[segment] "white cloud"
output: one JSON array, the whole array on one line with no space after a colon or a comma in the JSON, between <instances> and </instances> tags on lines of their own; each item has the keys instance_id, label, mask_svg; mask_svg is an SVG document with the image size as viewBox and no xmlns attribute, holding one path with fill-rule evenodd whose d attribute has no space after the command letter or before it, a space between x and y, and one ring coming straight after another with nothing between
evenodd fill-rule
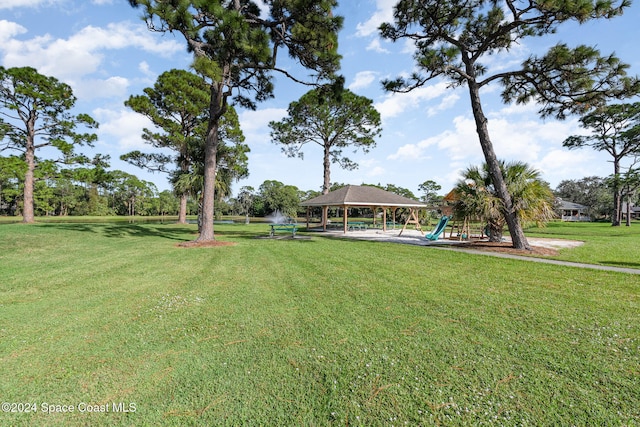
<instances>
[{"instance_id":1,"label":"white cloud","mask_svg":"<svg viewBox=\"0 0 640 427\"><path fill-rule=\"evenodd\" d=\"M402 146L397 149L396 153L392 154L387 157L388 160L424 160L426 157L425 153L427 148L435 143L436 140L433 138L429 138L429 139L422 141L417 144L406 144Z\"/></svg>"},{"instance_id":2,"label":"white cloud","mask_svg":"<svg viewBox=\"0 0 640 427\"><path fill-rule=\"evenodd\" d=\"M154 129L153 124L144 116L129 110L122 109L118 110L113 110L98 108L93 111L92 115L100 124L98 131L99 141L115 141L119 149L123 151L128 151L138 149L148 149L149 145L145 143L141 136L144 128Z\"/></svg>"},{"instance_id":3,"label":"white cloud","mask_svg":"<svg viewBox=\"0 0 640 427\"><path fill-rule=\"evenodd\" d=\"M376 0L376 9L373 14L365 22L361 22L356 25L356 37L370 37L371 40L365 50L380 53L389 53L390 51L382 46L381 39L378 34L378 29L381 24L387 22L393 22L393 8L397 0Z\"/></svg>"},{"instance_id":4,"label":"white cloud","mask_svg":"<svg viewBox=\"0 0 640 427\"><path fill-rule=\"evenodd\" d=\"M448 159L462 163L466 162L470 162L482 156L475 124L474 119L464 116L458 116L453 119L454 131L448 130L439 135L428 139L418 144L427 148L432 145L436 145L437 149L445 151ZM435 155L431 152L431 156Z\"/></svg>"},{"instance_id":5,"label":"white cloud","mask_svg":"<svg viewBox=\"0 0 640 427\"><path fill-rule=\"evenodd\" d=\"M62 40L55 40L49 35L34 38L25 42L15 40L4 47L5 52L4 63L11 67L28 65L38 69L41 74L52 75L62 80L73 79L94 72L102 61L104 56L77 47L68 41Z\"/></svg>"},{"instance_id":6,"label":"white cloud","mask_svg":"<svg viewBox=\"0 0 640 427\"><path fill-rule=\"evenodd\" d=\"M127 48L136 48L165 57L184 50L183 45L174 40L159 41L156 37L143 26L133 24L129 22L111 23L105 28L88 26L66 39L55 39L50 35L37 36L29 40L21 41L14 39L2 44L0 48L0 52L4 52L4 65L9 66L23 66L28 65L38 69L41 74L52 75L62 80L76 80L80 77L96 72L104 62L104 50L119 50Z\"/></svg>"},{"instance_id":7,"label":"white cloud","mask_svg":"<svg viewBox=\"0 0 640 427\"><path fill-rule=\"evenodd\" d=\"M403 43L403 46L401 50L401 53L413 56L417 49L416 50L415 42L411 39L405 39Z\"/></svg>"},{"instance_id":8,"label":"white cloud","mask_svg":"<svg viewBox=\"0 0 640 427\"><path fill-rule=\"evenodd\" d=\"M148 76L155 74L150 71L150 67L148 63L145 61L143 61L138 64L138 69L144 74Z\"/></svg>"},{"instance_id":9,"label":"white cloud","mask_svg":"<svg viewBox=\"0 0 640 427\"><path fill-rule=\"evenodd\" d=\"M254 144L254 143L261 144L270 143L270 130L267 124L271 121L278 121L287 115L287 110L279 108L267 108L254 111L249 110L245 110L239 113L239 121L247 143Z\"/></svg>"},{"instance_id":10,"label":"white cloud","mask_svg":"<svg viewBox=\"0 0 640 427\"><path fill-rule=\"evenodd\" d=\"M0 3L0 9L9 9L21 7L33 7L46 4L50 4L61 3L61 1L51 0L3 0Z\"/></svg>"},{"instance_id":11,"label":"white cloud","mask_svg":"<svg viewBox=\"0 0 640 427\"><path fill-rule=\"evenodd\" d=\"M539 171L545 180L557 183L563 180L570 179L577 179L588 176L606 176L612 172L606 169L611 166L606 162L598 162L594 152L590 150L571 150L560 148L549 150L540 160L532 164Z\"/></svg>"},{"instance_id":12,"label":"white cloud","mask_svg":"<svg viewBox=\"0 0 640 427\"><path fill-rule=\"evenodd\" d=\"M113 4L113 0L92 0L92 3L98 5L108 5Z\"/></svg>"},{"instance_id":13,"label":"white cloud","mask_svg":"<svg viewBox=\"0 0 640 427\"><path fill-rule=\"evenodd\" d=\"M144 77L139 80L148 86L153 86L157 79L158 73L152 70L150 65L145 61L143 61L138 64L138 69Z\"/></svg>"},{"instance_id":14,"label":"white cloud","mask_svg":"<svg viewBox=\"0 0 640 427\"><path fill-rule=\"evenodd\" d=\"M367 178L373 178L385 175L387 171L384 167L380 165L380 161L376 159L368 158L370 159L364 159L359 161L359 170L361 170Z\"/></svg>"},{"instance_id":15,"label":"white cloud","mask_svg":"<svg viewBox=\"0 0 640 427\"><path fill-rule=\"evenodd\" d=\"M460 97L457 93L453 93L449 95L442 98L441 103L435 107L428 108L427 115L432 116L442 111L448 110L452 108L456 104Z\"/></svg>"},{"instance_id":16,"label":"white cloud","mask_svg":"<svg viewBox=\"0 0 640 427\"><path fill-rule=\"evenodd\" d=\"M261 17L265 19L268 18L270 9L268 4L266 4L264 0L257 0L256 2L261 12Z\"/></svg>"},{"instance_id":17,"label":"white cloud","mask_svg":"<svg viewBox=\"0 0 640 427\"><path fill-rule=\"evenodd\" d=\"M391 52L387 49L382 47L381 43L379 38L374 38L369 44L366 48L367 51L373 51L379 53L388 53Z\"/></svg>"},{"instance_id":18,"label":"white cloud","mask_svg":"<svg viewBox=\"0 0 640 427\"><path fill-rule=\"evenodd\" d=\"M507 105L500 109L487 111L489 134L498 158L510 161L523 161L540 171L543 179L549 182L554 186L564 179L577 179L581 177L594 175L605 176L610 173L606 168L610 166L606 161L599 159L592 150L578 150L570 151L562 147L562 142L569 136L586 132L580 126L577 119L562 121L551 120L541 121L537 113L538 106L534 104L525 105ZM399 147L386 158L402 164L404 169L409 169L426 161L431 162L435 159L439 159L438 163L433 165L433 179L443 185L443 191L452 186L460 177L461 171L472 165L479 165L485 161L480 147L474 118L468 114L455 117L448 129L428 138Z\"/></svg>"},{"instance_id":19,"label":"white cloud","mask_svg":"<svg viewBox=\"0 0 640 427\"><path fill-rule=\"evenodd\" d=\"M376 177L383 176L386 174L386 170L383 167L379 166L375 166L367 171L367 177L371 178Z\"/></svg>"},{"instance_id":20,"label":"white cloud","mask_svg":"<svg viewBox=\"0 0 640 427\"><path fill-rule=\"evenodd\" d=\"M348 88L353 91L359 89L368 87L372 83L376 80L377 72L373 71L362 71L358 72L354 78L354 81L350 84Z\"/></svg>"},{"instance_id":21,"label":"white cloud","mask_svg":"<svg viewBox=\"0 0 640 427\"><path fill-rule=\"evenodd\" d=\"M356 27L356 35L362 37L366 37L376 33L380 25L385 22L393 22L393 8L396 3L396 0L376 0L376 10L372 16L364 23L358 23Z\"/></svg>"},{"instance_id":22,"label":"white cloud","mask_svg":"<svg viewBox=\"0 0 640 427\"><path fill-rule=\"evenodd\" d=\"M489 133L495 151L499 159L524 161L550 175L557 173L560 177L573 163L579 167L591 159L585 155L578 156L574 154L571 162L567 162L568 157L560 147L565 138L580 131L575 121L562 122L552 121L542 123L529 115L522 116L492 113L488 123ZM414 144L406 144L398 148L388 159L408 162L422 161L429 158L439 157L448 159L451 163L450 167L455 170L455 174L469 165L483 163L484 159L479 142L474 118L470 116L458 116L453 119L453 128ZM551 157L546 153L554 153Z\"/></svg>"},{"instance_id":23,"label":"white cloud","mask_svg":"<svg viewBox=\"0 0 640 427\"><path fill-rule=\"evenodd\" d=\"M535 102L531 102L526 104L515 104L517 103L504 104L500 110L493 112L488 113L489 119L495 116L495 117L519 115L536 115L539 107ZM494 87L498 87L498 85L490 85Z\"/></svg>"},{"instance_id":24,"label":"white cloud","mask_svg":"<svg viewBox=\"0 0 640 427\"><path fill-rule=\"evenodd\" d=\"M168 39L165 41L160 41L144 26L125 21L126 22L112 23L108 24L106 28L88 26L84 28L76 35L70 39L75 46L84 47L87 49L120 49L128 47L134 47L165 57L169 57L175 53L184 50L184 45L175 40Z\"/></svg>"},{"instance_id":25,"label":"white cloud","mask_svg":"<svg viewBox=\"0 0 640 427\"><path fill-rule=\"evenodd\" d=\"M384 101L380 102L375 105L376 109L381 113L383 120L401 115L404 112L409 109L414 110L418 108L421 102L430 100L442 96L448 90L446 83L442 82L436 84L412 90L408 93L393 93L386 96Z\"/></svg>"},{"instance_id":26,"label":"white cloud","mask_svg":"<svg viewBox=\"0 0 640 427\"><path fill-rule=\"evenodd\" d=\"M540 134L541 123L535 120L512 121L505 117L499 119L495 118L490 120L488 124L490 136L496 152L499 158L511 160L516 159L530 163L536 160L542 148Z\"/></svg>"},{"instance_id":27,"label":"white cloud","mask_svg":"<svg viewBox=\"0 0 640 427\"><path fill-rule=\"evenodd\" d=\"M5 20L0 20L0 43L5 44L9 42L14 36L28 32L26 28L16 23Z\"/></svg>"},{"instance_id":28,"label":"white cloud","mask_svg":"<svg viewBox=\"0 0 640 427\"><path fill-rule=\"evenodd\" d=\"M490 75L502 72L508 70L520 69L522 64L532 52L530 48L526 45L521 43L514 43L509 50L500 52L492 55L484 55L480 61L488 70L487 75Z\"/></svg>"},{"instance_id":29,"label":"white cloud","mask_svg":"<svg viewBox=\"0 0 640 427\"><path fill-rule=\"evenodd\" d=\"M123 98L127 97L128 90L130 83L128 79L118 76L114 76L106 79L91 79L81 80L77 82L68 82L74 89L74 95L80 99L89 100L99 98Z\"/></svg>"}]
</instances>

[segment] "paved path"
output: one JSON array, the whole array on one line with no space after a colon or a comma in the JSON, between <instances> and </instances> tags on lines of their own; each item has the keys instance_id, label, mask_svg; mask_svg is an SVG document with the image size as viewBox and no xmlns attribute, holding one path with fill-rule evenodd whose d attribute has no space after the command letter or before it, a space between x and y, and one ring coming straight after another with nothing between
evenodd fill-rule
<instances>
[{"instance_id":1,"label":"paved path","mask_svg":"<svg viewBox=\"0 0 640 427\"><path fill-rule=\"evenodd\" d=\"M528 256L524 256L494 252L469 249L462 249L451 246L439 245L433 245L428 247L436 248L442 250L447 250L490 256L534 262L551 264L570 267L594 269L599 270L618 272L630 274L640 274L640 269L590 264L572 262L534 257Z\"/></svg>"}]
</instances>

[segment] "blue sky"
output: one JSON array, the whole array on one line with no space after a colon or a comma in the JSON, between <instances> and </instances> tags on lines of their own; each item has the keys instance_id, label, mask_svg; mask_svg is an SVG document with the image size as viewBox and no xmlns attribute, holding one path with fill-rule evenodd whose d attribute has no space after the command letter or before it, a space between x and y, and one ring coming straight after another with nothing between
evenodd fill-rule
<instances>
[{"instance_id":1,"label":"blue sky","mask_svg":"<svg viewBox=\"0 0 640 427\"><path fill-rule=\"evenodd\" d=\"M188 68L191 60L182 37L151 33L140 19L140 13L123 0L1 0L0 5L0 64L6 67L31 66L70 85L78 99L76 111L88 113L100 123L99 140L94 149L82 149L88 156L97 152L110 155L112 169L121 169L155 183L160 190L170 188L165 175L146 173L119 160L120 155L132 150L150 150L141 139L142 128L151 126L146 119L125 107L124 102L131 94L140 94L145 87L152 86L159 74L173 68ZM427 180L437 181L445 194L457 181L461 170L483 162L466 88L449 89L445 82L438 81L407 94L388 94L381 89L380 80L410 72L414 66L410 46L404 43L393 44L379 38L376 30L380 23L391 20L394 0L342 0L337 13L346 18L339 42L343 72L348 87L355 93L372 99L383 119L383 133L369 154L358 153L350 157L361 165L356 171L345 171L333 164L331 181L352 184L392 184L410 189L418 196L418 185ZM554 189L561 180L612 174L612 167L606 154L586 149L570 151L562 148L562 141L569 135L583 133L575 117L565 121L539 120L536 105L517 106L501 104L498 85L483 89L482 97L492 139L499 159L525 161L538 169ZM284 76L275 75L275 98L259 105L256 111L239 110L242 128L251 151L249 158L250 177L234 184L234 193L243 186L259 187L264 180L277 180L304 190L320 190L323 180L320 146L307 146L304 159L284 157L279 147L270 141L268 121L284 118L288 104L298 99L308 88L290 82ZM567 24L554 35L525 41L507 54L492 56L485 64L491 69L501 69L520 62L534 52L541 52L560 41L573 46L580 43L598 46L602 53L614 52L631 66L631 74L640 74L640 60L636 45L639 38L640 4L634 4L621 18L584 25ZM294 64L285 64L300 75L303 71Z\"/></svg>"}]
</instances>

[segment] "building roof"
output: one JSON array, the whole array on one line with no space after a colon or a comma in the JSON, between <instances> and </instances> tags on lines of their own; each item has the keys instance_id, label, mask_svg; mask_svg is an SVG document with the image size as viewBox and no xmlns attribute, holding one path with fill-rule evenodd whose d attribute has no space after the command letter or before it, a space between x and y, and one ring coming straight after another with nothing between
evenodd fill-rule
<instances>
[{"instance_id":1,"label":"building roof","mask_svg":"<svg viewBox=\"0 0 640 427\"><path fill-rule=\"evenodd\" d=\"M577 203L569 202L561 199L560 204L560 208L564 210L584 210L588 209L588 207Z\"/></svg>"},{"instance_id":2,"label":"building roof","mask_svg":"<svg viewBox=\"0 0 640 427\"><path fill-rule=\"evenodd\" d=\"M443 201L450 202L455 202L459 200L460 198L460 194L455 190L457 189L453 189L443 197Z\"/></svg>"},{"instance_id":3,"label":"building roof","mask_svg":"<svg viewBox=\"0 0 640 427\"><path fill-rule=\"evenodd\" d=\"M633 212L640 212L640 206L636 206L632 203L631 202L630 211ZM627 209L627 202L621 202L621 208L620 208L623 213L626 213Z\"/></svg>"},{"instance_id":4,"label":"building roof","mask_svg":"<svg viewBox=\"0 0 640 427\"><path fill-rule=\"evenodd\" d=\"M326 194L308 200L301 203L301 206L335 206L384 207L426 207L427 205L412 199L371 186L364 186L348 185L339 189Z\"/></svg>"}]
</instances>

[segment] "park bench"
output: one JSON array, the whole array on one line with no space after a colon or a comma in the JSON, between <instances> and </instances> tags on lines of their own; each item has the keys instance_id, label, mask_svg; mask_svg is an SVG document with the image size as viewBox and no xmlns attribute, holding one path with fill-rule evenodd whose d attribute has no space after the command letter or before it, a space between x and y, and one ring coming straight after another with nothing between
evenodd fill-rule
<instances>
[{"instance_id":1,"label":"park bench","mask_svg":"<svg viewBox=\"0 0 640 427\"><path fill-rule=\"evenodd\" d=\"M282 223L280 224L270 224L270 237L274 237L275 233L281 231L285 231L290 232L292 233L292 237L295 237L295 234L297 230L297 224L295 223Z\"/></svg>"}]
</instances>

